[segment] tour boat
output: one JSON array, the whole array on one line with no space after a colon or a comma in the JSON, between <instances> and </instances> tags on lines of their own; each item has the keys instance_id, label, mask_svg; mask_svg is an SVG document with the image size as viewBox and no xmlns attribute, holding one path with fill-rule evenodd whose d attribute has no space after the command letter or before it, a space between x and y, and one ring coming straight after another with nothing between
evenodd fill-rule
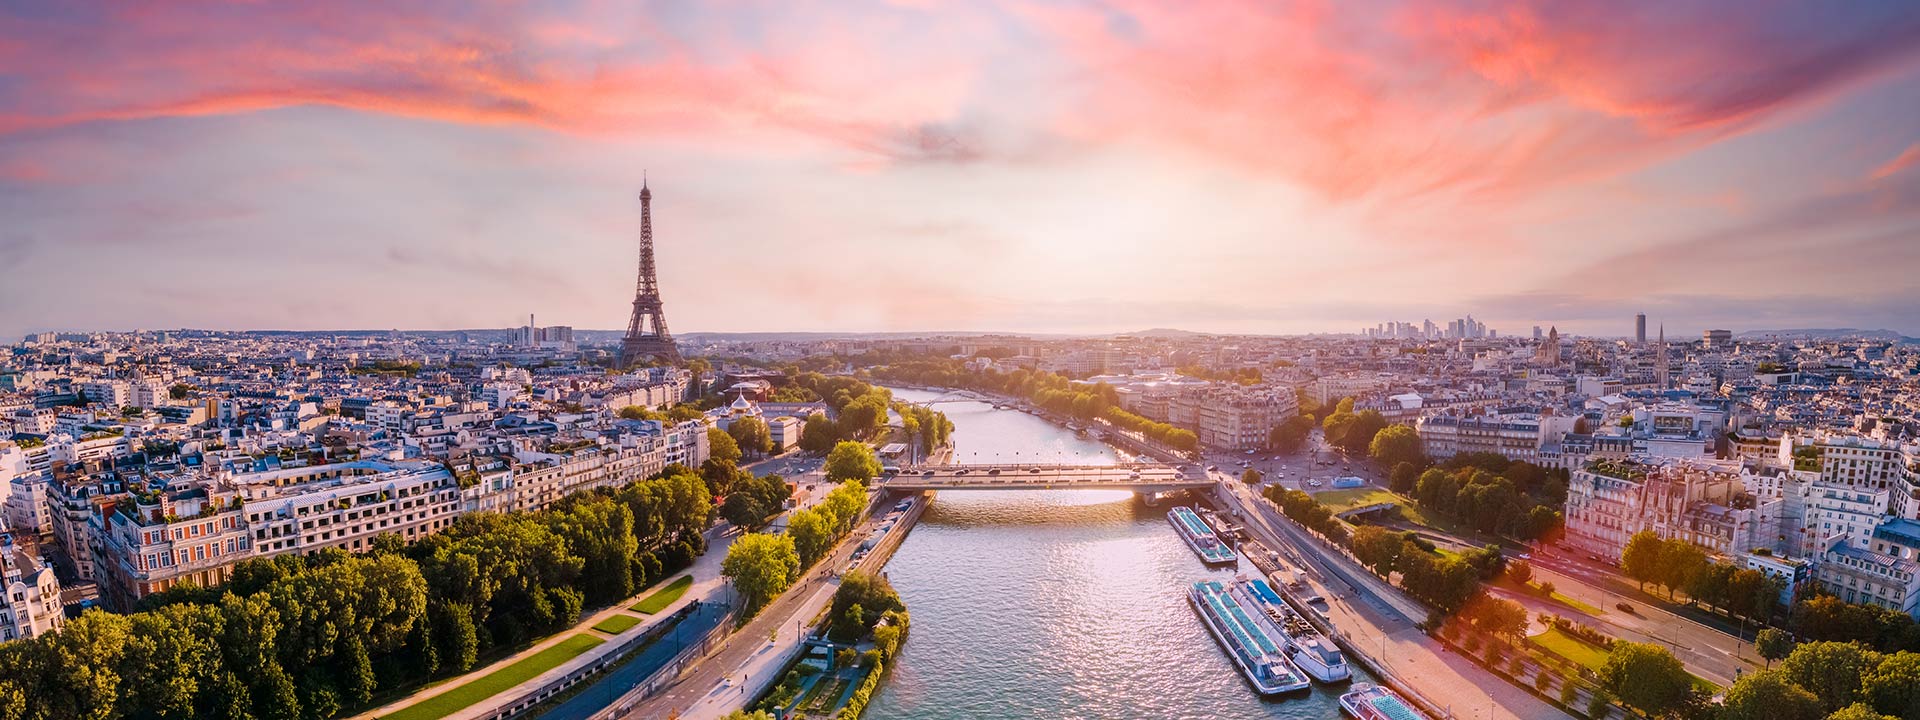
<instances>
[{"instance_id":1,"label":"tour boat","mask_svg":"<svg viewBox=\"0 0 1920 720\"><path fill-rule=\"evenodd\" d=\"M1288 657L1296 666L1321 683L1335 683L1350 679L1351 672L1342 650L1285 602L1266 580L1259 579L1236 581L1236 587L1244 596L1246 601L1259 610L1263 619L1282 640Z\"/></svg>"},{"instance_id":2,"label":"tour boat","mask_svg":"<svg viewBox=\"0 0 1920 720\"><path fill-rule=\"evenodd\" d=\"M1180 506L1172 509L1168 514L1168 518L1178 534L1196 553L1206 564L1233 564L1237 562L1237 554L1220 539L1200 518L1190 507Z\"/></svg>"},{"instance_id":3,"label":"tour boat","mask_svg":"<svg viewBox=\"0 0 1920 720\"><path fill-rule=\"evenodd\" d=\"M1225 585L1215 581L1206 581L1193 584L1188 595L1190 605L1247 681L1262 695L1274 695L1308 688L1311 684L1304 674L1287 659L1281 643L1262 627Z\"/></svg>"},{"instance_id":4,"label":"tour boat","mask_svg":"<svg viewBox=\"0 0 1920 720\"><path fill-rule=\"evenodd\" d=\"M1385 686L1357 683L1351 691L1340 696L1339 702L1344 712L1357 720L1430 720L1428 716L1415 709L1395 692Z\"/></svg>"}]
</instances>

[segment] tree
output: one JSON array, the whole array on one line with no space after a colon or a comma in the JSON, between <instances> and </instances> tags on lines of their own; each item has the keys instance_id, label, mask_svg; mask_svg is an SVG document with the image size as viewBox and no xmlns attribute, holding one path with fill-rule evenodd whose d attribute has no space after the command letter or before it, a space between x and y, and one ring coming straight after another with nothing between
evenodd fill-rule
<instances>
[{"instance_id":1,"label":"tree","mask_svg":"<svg viewBox=\"0 0 1920 720\"><path fill-rule=\"evenodd\" d=\"M906 609L897 593L884 577L876 574L853 570L843 576L841 584L836 590L828 615L829 638L837 642L851 643L865 636L886 612Z\"/></svg>"},{"instance_id":2,"label":"tree","mask_svg":"<svg viewBox=\"0 0 1920 720\"><path fill-rule=\"evenodd\" d=\"M1509 579L1522 586L1526 586L1533 576L1533 571L1529 562L1523 559L1516 559L1508 563L1506 567L1506 573Z\"/></svg>"},{"instance_id":3,"label":"tree","mask_svg":"<svg viewBox=\"0 0 1920 720\"><path fill-rule=\"evenodd\" d=\"M617 413L618 418L633 420L645 420L662 421L666 420L666 415L643 406L631 405L621 408Z\"/></svg>"},{"instance_id":4,"label":"tree","mask_svg":"<svg viewBox=\"0 0 1920 720\"><path fill-rule=\"evenodd\" d=\"M1855 703L1827 716L1824 720L1905 720L1876 712L1873 708L1864 703Z\"/></svg>"},{"instance_id":5,"label":"tree","mask_svg":"<svg viewBox=\"0 0 1920 720\"><path fill-rule=\"evenodd\" d=\"M1759 655L1766 659L1769 669L1772 662L1784 658L1793 650L1794 642L1791 636L1783 630L1769 627L1759 630L1754 640L1754 646Z\"/></svg>"},{"instance_id":6,"label":"tree","mask_svg":"<svg viewBox=\"0 0 1920 720\"><path fill-rule=\"evenodd\" d=\"M1834 711L1853 703L1859 697L1864 675L1881 663L1880 654L1856 644L1830 641L1817 641L1799 644L1782 662L1781 672L1796 684L1814 694L1828 711Z\"/></svg>"},{"instance_id":7,"label":"tree","mask_svg":"<svg viewBox=\"0 0 1920 720\"><path fill-rule=\"evenodd\" d=\"M826 460L825 466L826 476L829 481L856 480L863 482L869 481L880 473L882 467L872 449L864 443L853 441L841 441L833 447Z\"/></svg>"},{"instance_id":8,"label":"tree","mask_svg":"<svg viewBox=\"0 0 1920 720\"><path fill-rule=\"evenodd\" d=\"M1416 486L1420 472L1420 467L1411 462L1401 462L1394 466L1389 476L1390 489L1394 492L1403 494L1410 493Z\"/></svg>"},{"instance_id":9,"label":"tree","mask_svg":"<svg viewBox=\"0 0 1920 720\"><path fill-rule=\"evenodd\" d=\"M1369 447L1370 455L1385 468L1392 468L1401 463L1417 465L1425 464L1424 444L1414 428L1404 424L1394 424L1378 431L1372 438Z\"/></svg>"},{"instance_id":10,"label":"tree","mask_svg":"<svg viewBox=\"0 0 1920 720\"><path fill-rule=\"evenodd\" d=\"M792 537L802 567L809 567L826 553L837 536L832 519L824 515L821 511L810 508L804 508L790 513L787 520L788 527L787 534Z\"/></svg>"},{"instance_id":11,"label":"tree","mask_svg":"<svg viewBox=\"0 0 1920 720\"><path fill-rule=\"evenodd\" d=\"M709 444L709 459L730 465L738 462L742 456L741 448L732 435L717 428L707 428L707 433Z\"/></svg>"},{"instance_id":12,"label":"tree","mask_svg":"<svg viewBox=\"0 0 1920 720\"><path fill-rule=\"evenodd\" d=\"M1643 530L1630 537L1623 550L1621 568L1624 574L1638 582L1643 590L1648 582L1658 582L1663 576L1663 562L1662 555L1666 548L1665 544L1652 530Z\"/></svg>"},{"instance_id":13,"label":"tree","mask_svg":"<svg viewBox=\"0 0 1920 720\"><path fill-rule=\"evenodd\" d=\"M1683 540L1674 539L1666 541L1666 547L1660 551L1659 583L1668 589L1670 599L1674 589L1687 586L1693 578L1704 571L1708 563L1704 550Z\"/></svg>"},{"instance_id":14,"label":"tree","mask_svg":"<svg viewBox=\"0 0 1920 720\"><path fill-rule=\"evenodd\" d=\"M826 453L832 449L836 443L843 439L836 424L823 413L816 412L809 415L803 424L799 445L803 451L817 455Z\"/></svg>"},{"instance_id":15,"label":"tree","mask_svg":"<svg viewBox=\"0 0 1920 720\"><path fill-rule=\"evenodd\" d=\"M1913 652L1903 651L1888 655L1861 679L1861 694L1877 711L1908 720L1920 718L1920 655Z\"/></svg>"},{"instance_id":16,"label":"tree","mask_svg":"<svg viewBox=\"0 0 1920 720\"><path fill-rule=\"evenodd\" d=\"M1367 525L1355 529L1348 544L1355 558L1382 576L1386 576L1394 569L1405 542L1402 534L1391 532L1379 526Z\"/></svg>"},{"instance_id":17,"label":"tree","mask_svg":"<svg viewBox=\"0 0 1920 720\"><path fill-rule=\"evenodd\" d=\"M1462 609L1461 614L1482 631L1493 635L1518 637L1524 633L1527 627L1528 614L1522 606L1510 600L1485 595L1481 595L1471 601Z\"/></svg>"},{"instance_id":18,"label":"tree","mask_svg":"<svg viewBox=\"0 0 1920 720\"><path fill-rule=\"evenodd\" d=\"M1818 697L1789 681L1780 671L1765 670L1745 674L1728 690L1719 716L1720 720L1819 720L1825 715Z\"/></svg>"},{"instance_id":19,"label":"tree","mask_svg":"<svg viewBox=\"0 0 1920 720\"><path fill-rule=\"evenodd\" d=\"M1337 444L1349 453L1359 453L1368 451L1375 436L1387 427L1386 419L1378 411L1369 409L1352 415L1352 420L1345 428Z\"/></svg>"},{"instance_id":20,"label":"tree","mask_svg":"<svg viewBox=\"0 0 1920 720\"><path fill-rule=\"evenodd\" d=\"M765 421L756 417L744 417L735 420L728 425L727 432L737 444L739 451L760 455L770 452L773 448L773 443L769 429Z\"/></svg>"},{"instance_id":21,"label":"tree","mask_svg":"<svg viewBox=\"0 0 1920 720\"><path fill-rule=\"evenodd\" d=\"M1241 478L1242 482L1248 485L1256 485L1262 480L1262 472L1252 468L1248 468L1243 471Z\"/></svg>"},{"instance_id":22,"label":"tree","mask_svg":"<svg viewBox=\"0 0 1920 720\"><path fill-rule=\"evenodd\" d=\"M1686 704L1692 691L1692 680L1682 664L1666 649L1654 644L1616 641L1611 648L1599 674L1604 688L1623 702L1647 715L1658 716L1673 712Z\"/></svg>"},{"instance_id":23,"label":"tree","mask_svg":"<svg viewBox=\"0 0 1920 720\"><path fill-rule=\"evenodd\" d=\"M800 562L791 536L759 533L748 533L734 540L722 564L722 575L730 579L741 596L744 610L742 621L756 613L768 602L789 587L796 578L800 567Z\"/></svg>"},{"instance_id":24,"label":"tree","mask_svg":"<svg viewBox=\"0 0 1920 720\"><path fill-rule=\"evenodd\" d=\"M1299 451L1304 444L1314 426L1313 420L1308 415L1300 414L1289 418L1269 431L1268 444L1271 449L1282 454L1291 454Z\"/></svg>"}]
</instances>

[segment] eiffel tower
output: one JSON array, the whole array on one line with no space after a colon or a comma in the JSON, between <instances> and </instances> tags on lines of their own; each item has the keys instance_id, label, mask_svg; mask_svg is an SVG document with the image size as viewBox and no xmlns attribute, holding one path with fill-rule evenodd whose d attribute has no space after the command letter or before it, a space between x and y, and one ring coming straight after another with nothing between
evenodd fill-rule
<instances>
[{"instance_id":1,"label":"eiffel tower","mask_svg":"<svg viewBox=\"0 0 1920 720\"><path fill-rule=\"evenodd\" d=\"M649 357L676 363L681 359L667 328L657 281L650 210L651 193L643 180L643 188L639 196L642 206L642 222L637 290L629 327L623 339L616 366L623 371Z\"/></svg>"}]
</instances>

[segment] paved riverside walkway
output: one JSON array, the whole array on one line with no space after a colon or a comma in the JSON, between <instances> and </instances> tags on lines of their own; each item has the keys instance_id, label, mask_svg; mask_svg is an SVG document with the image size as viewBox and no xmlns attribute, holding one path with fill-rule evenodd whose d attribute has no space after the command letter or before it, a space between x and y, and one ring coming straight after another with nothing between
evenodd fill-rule
<instances>
[{"instance_id":1,"label":"paved riverside walkway","mask_svg":"<svg viewBox=\"0 0 1920 720\"><path fill-rule=\"evenodd\" d=\"M1417 625L1427 612L1376 576L1357 567L1344 567L1351 560L1322 547L1278 515L1272 507L1251 495L1252 491L1238 481L1226 481L1224 495L1237 510L1246 527L1275 549L1290 548L1316 566L1304 569L1320 578L1333 623L1358 649L1381 662L1393 677L1457 719L1526 720L1569 717L1566 713L1460 655L1446 650L1441 642L1420 630Z\"/></svg>"}]
</instances>

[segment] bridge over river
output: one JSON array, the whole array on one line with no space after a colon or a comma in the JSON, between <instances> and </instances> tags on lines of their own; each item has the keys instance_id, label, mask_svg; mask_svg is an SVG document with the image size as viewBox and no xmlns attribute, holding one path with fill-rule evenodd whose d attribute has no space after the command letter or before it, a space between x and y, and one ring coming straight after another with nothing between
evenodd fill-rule
<instances>
[{"instance_id":1,"label":"bridge over river","mask_svg":"<svg viewBox=\"0 0 1920 720\"><path fill-rule=\"evenodd\" d=\"M896 475L882 480L880 487L905 491L983 489L1119 489L1140 492L1165 492L1188 489L1206 489L1214 484L1205 472L1196 469L1190 473L1170 465L1155 463L1130 463L1114 465L1037 464L950 464L909 466Z\"/></svg>"}]
</instances>

